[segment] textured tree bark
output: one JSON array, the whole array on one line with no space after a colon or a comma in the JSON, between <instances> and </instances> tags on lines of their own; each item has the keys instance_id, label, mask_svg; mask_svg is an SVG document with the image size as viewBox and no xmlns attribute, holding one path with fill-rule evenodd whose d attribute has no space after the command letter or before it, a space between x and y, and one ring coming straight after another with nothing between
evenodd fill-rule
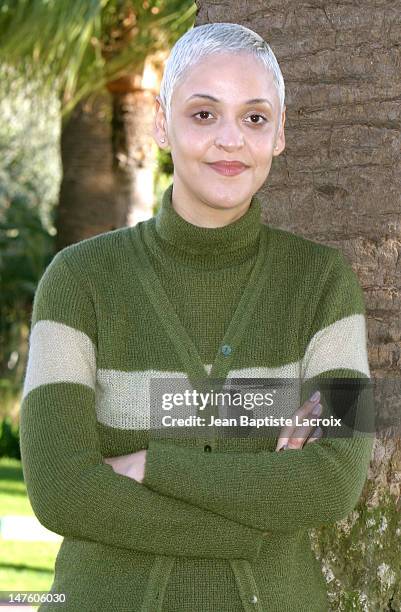
<instances>
[{"instance_id":1,"label":"textured tree bark","mask_svg":"<svg viewBox=\"0 0 401 612\"><path fill-rule=\"evenodd\" d=\"M315 0L294 3L288 0L250 3L227 0L198 0L197 24L229 21L242 24L258 32L271 46L280 64L286 86L286 150L274 160L268 179L259 194L264 205L264 221L318 242L333 246L344 253L357 273L364 290L368 324L369 361L372 378L388 381L389 395L392 379L400 383L401 349L401 244L400 163L401 62L399 45L401 24L400 2L369 0L362 2ZM347 519L329 527L311 531L312 547L322 566L332 610L401 611L401 439L399 426L377 432L368 479L358 505Z\"/></svg>"},{"instance_id":2,"label":"textured tree bark","mask_svg":"<svg viewBox=\"0 0 401 612\"><path fill-rule=\"evenodd\" d=\"M124 77L108 84L108 91L89 101L79 103L62 129L61 142L61 152L63 172L56 222L57 234L56 240L57 250L86 238L124 226L131 226L153 215L154 195L154 158L152 130L154 107L153 91L139 87L140 75Z\"/></svg>"},{"instance_id":3,"label":"textured tree bark","mask_svg":"<svg viewBox=\"0 0 401 612\"><path fill-rule=\"evenodd\" d=\"M61 134L61 154L63 173L60 189L59 204L56 211L56 227L57 231L56 246L57 251L68 245L118 227L119 216L115 204L114 180L112 166L111 128L110 123L110 94L99 96L92 102L84 101L78 104L63 127Z\"/></svg>"},{"instance_id":4,"label":"textured tree bark","mask_svg":"<svg viewBox=\"0 0 401 612\"><path fill-rule=\"evenodd\" d=\"M135 226L137 222L148 219L153 215L154 187L154 158L153 149L155 145L152 135L152 129L154 110L154 96L152 91L139 87L130 86L131 79L121 79L114 83L112 88L113 102L112 135L113 151L113 167L115 175L115 195L117 208L119 212L119 225Z\"/></svg>"}]
</instances>

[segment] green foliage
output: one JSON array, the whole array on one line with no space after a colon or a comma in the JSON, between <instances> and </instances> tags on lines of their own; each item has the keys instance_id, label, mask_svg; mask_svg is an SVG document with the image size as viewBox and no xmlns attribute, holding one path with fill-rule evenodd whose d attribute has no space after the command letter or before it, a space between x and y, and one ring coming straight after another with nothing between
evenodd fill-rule
<instances>
[{"instance_id":1,"label":"green foliage","mask_svg":"<svg viewBox=\"0 0 401 612\"><path fill-rule=\"evenodd\" d=\"M161 206L162 197L165 190L171 183L173 178L174 167L171 154L170 152L163 149L158 149L156 159L156 168L154 188L155 202L153 213L155 215L157 214Z\"/></svg>"},{"instance_id":2,"label":"green foliage","mask_svg":"<svg viewBox=\"0 0 401 612\"><path fill-rule=\"evenodd\" d=\"M24 334L29 324L32 299L38 282L54 251L54 240L53 213L58 194L59 181L61 172L58 145L60 129L59 106L55 97L45 98L41 93L40 85L36 82L25 82L19 73L10 67L2 66L0 70L0 339L0 382L1 394L0 417L6 410L8 404L12 405L17 397L22 375L21 349L25 349L26 340Z\"/></svg>"},{"instance_id":3,"label":"green foliage","mask_svg":"<svg viewBox=\"0 0 401 612\"><path fill-rule=\"evenodd\" d=\"M59 149L60 129L60 105L54 92L49 96L43 95L41 83L33 80L26 81L20 72L8 65L1 65L0 70L0 220L4 220L5 211L15 200L23 198L29 207L37 209L44 227L52 232L52 211L58 198L58 191L61 174L61 162Z\"/></svg>"},{"instance_id":4,"label":"green foliage","mask_svg":"<svg viewBox=\"0 0 401 612\"><path fill-rule=\"evenodd\" d=\"M0 457L8 457L16 459L21 459L20 449L19 444L19 439L18 426L12 423L11 419L9 417L5 417L0 423Z\"/></svg>"},{"instance_id":5,"label":"green foliage","mask_svg":"<svg viewBox=\"0 0 401 612\"><path fill-rule=\"evenodd\" d=\"M0 368L5 372L12 367L12 358L10 363L10 356L18 354L20 341L20 325L29 325L31 303L40 277L53 256L53 237L44 229L39 216L38 210L29 206L29 199L22 196L15 197L8 208L4 211L4 217L0 224L0 335L2 342L0 353Z\"/></svg>"},{"instance_id":6,"label":"green foliage","mask_svg":"<svg viewBox=\"0 0 401 612\"><path fill-rule=\"evenodd\" d=\"M158 168L158 172L170 175L172 175L174 168L171 153L163 149L159 149L158 154L158 158L157 162Z\"/></svg>"},{"instance_id":7,"label":"green foliage","mask_svg":"<svg viewBox=\"0 0 401 612\"><path fill-rule=\"evenodd\" d=\"M0 309L14 306L19 303L24 304L30 303L41 275L53 256L53 238L43 226L37 209L30 207L26 198L17 196L6 210L4 220L0 222Z\"/></svg>"},{"instance_id":8,"label":"green foliage","mask_svg":"<svg viewBox=\"0 0 401 612\"><path fill-rule=\"evenodd\" d=\"M104 87L106 83L140 67L148 55L168 49L193 23L197 5L191 0L78 0L67 2L60 2L45 0L12 0L3 3L0 13L0 61L20 67L29 78L40 77L49 91L58 90L63 104L63 114L68 114L79 100Z\"/></svg>"}]
</instances>

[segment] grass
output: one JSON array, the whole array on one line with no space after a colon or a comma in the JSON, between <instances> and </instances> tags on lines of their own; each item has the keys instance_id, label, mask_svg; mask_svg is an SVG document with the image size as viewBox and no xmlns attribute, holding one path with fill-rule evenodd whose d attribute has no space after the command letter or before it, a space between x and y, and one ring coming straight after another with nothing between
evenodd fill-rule
<instances>
[{"instance_id":1,"label":"grass","mask_svg":"<svg viewBox=\"0 0 401 612\"><path fill-rule=\"evenodd\" d=\"M53 579L54 563L60 544L57 542L30 542L3 540L0 537L0 580L1 590L38 590L49 591Z\"/></svg>"},{"instance_id":2,"label":"grass","mask_svg":"<svg viewBox=\"0 0 401 612\"><path fill-rule=\"evenodd\" d=\"M22 471L21 462L17 460L4 457L0 459L0 501L1 515L19 515L32 516L33 512L27 494Z\"/></svg>"},{"instance_id":3,"label":"grass","mask_svg":"<svg viewBox=\"0 0 401 612\"><path fill-rule=\"evenodd\" d=\"M0 590L28 590L49 591L52 583L55 559L60 546L59 542L16 541L4 540L0 537ZM34 516L27 494L20 460L6 458L0 458L0 501L1 515L17 515Z\"/></svg>"}]
</instances>

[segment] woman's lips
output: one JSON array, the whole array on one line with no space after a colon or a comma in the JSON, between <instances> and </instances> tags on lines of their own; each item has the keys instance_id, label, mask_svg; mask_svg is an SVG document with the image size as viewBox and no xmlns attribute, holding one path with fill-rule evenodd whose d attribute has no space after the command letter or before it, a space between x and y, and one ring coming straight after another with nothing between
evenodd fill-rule
<instances>
[{"instance_id":1,"label":"woman's lips","mask_svg":"<svg viewBox=\"0 0 401 612\"><path fill-rule=\"evenodd\" d=\"M241 173L248 168L248 166L236 164L227 164L211 163L213 164L208 164L211 168L220 174L227 176L232 176L237 175Z\"/></svg>"}]
</instances>

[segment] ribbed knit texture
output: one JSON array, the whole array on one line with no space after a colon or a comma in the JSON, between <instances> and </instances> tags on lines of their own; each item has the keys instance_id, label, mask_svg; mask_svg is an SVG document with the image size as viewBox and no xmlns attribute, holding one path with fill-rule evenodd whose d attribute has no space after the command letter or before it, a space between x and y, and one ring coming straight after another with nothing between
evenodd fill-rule
<instances>
[{"instance_id":1,"label":"ribbed knit texture","mask_svg":"<svg viewBox=\"0 0 401 612\"><path fill-rule=\"evenodd\" d=\"M326 438L297 450L275 452L277 436L225 436L209 430L203 439L158 439L152 435L149 390L152 377L188 376L189 381L202 374L225 378L291 378L300 380L300 395L285 407L289 417L326 377L369 378L364 297L355 273L340 251L261 223L261 203L255 196L245 215L222 228L200 228L184 220L172 207L170 184L157 216L134 227L115 230L64 248L53 259L40 280L34 300L27 367L20 416L20 440L24 474L33 511L44 526L64 536L56 562L52 591L66 593L65 610L165 612L323 612L329 609L324 576L311 550L308 529L344 519L357 503L365 481L373 444L372 437ZM115 472L102 458L148 449L143 484ZM39 610L57 610L56 605L43 604Z\"/></svg>"}]
</instances>

